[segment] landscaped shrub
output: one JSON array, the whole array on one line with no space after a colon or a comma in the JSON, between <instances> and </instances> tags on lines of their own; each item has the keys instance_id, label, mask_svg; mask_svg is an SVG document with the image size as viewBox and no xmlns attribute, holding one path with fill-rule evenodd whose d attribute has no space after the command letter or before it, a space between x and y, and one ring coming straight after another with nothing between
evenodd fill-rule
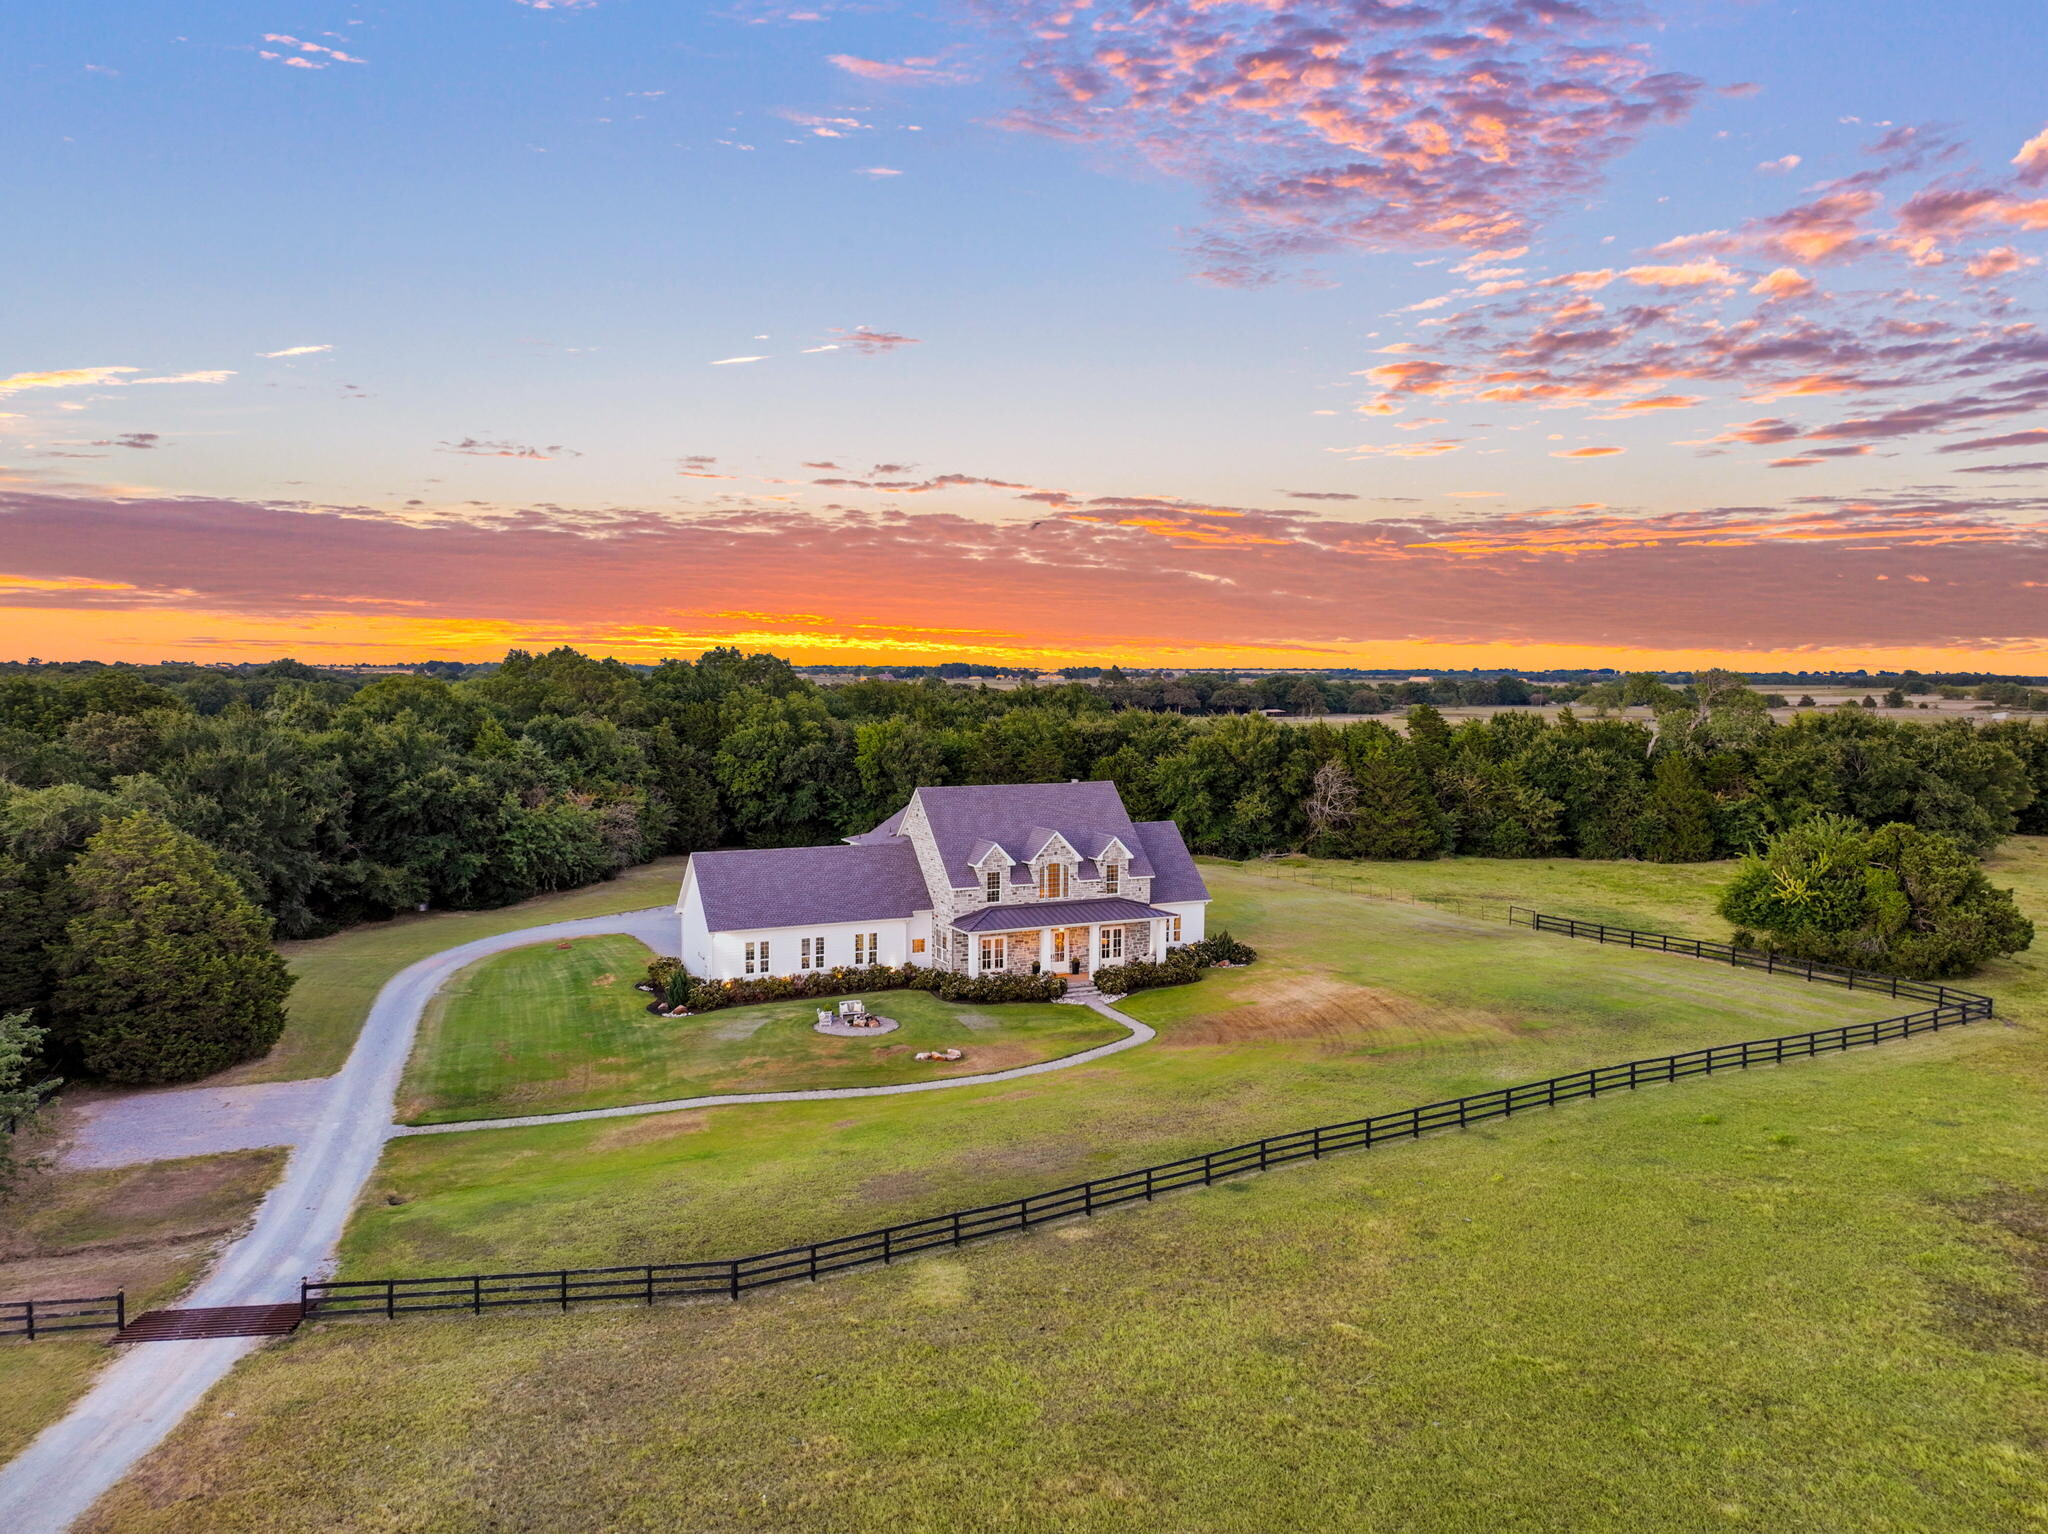
<instances>
[{"instance_id":1,"label":"landscaped shrub","mask_svg":"<svg viewBox=\"0 0 2048 1534\"><path fill-rule=\"evenodd\" d=\"M946 1000L973 1002L1054 1001L1066 992L1066 980L1051 974L1032 975L1007 972L974 976L928 969L915 969L918 978L909 983L915 988L931 991Z\"/></svg>"},{"instance_id":2,"label":"landscaped shrub","mask_svg":"<svg viewBox=\"0 0 2048 1534\"><path fill-rule=\"evenodd\" d=\"M1192 983L1201 978L1201 961L1187 947L1174 951L1165 962L1133 961L1122 965L1099 967L1092 976L1098 988L1106 994L1125 995L1141 990Z\"/></svg>"},{"instance_id":3,"label":"landscaped shrub","mask_svg":"<svg viewBox=\"0 0 2048 1534\"><path fill-rule=\"evenodd\" d=\"M717 982L689 978L687 1006L693 1013L784 1000L818 998L895 989L921 989L951 1001L986 1003L1054 1000L1065 993L1065 980L1051 975L994 974L975 977L911 965L899 966L844 967L792 976L765 977Z\"/></svg>"},{"instance_id":4,"label":"landscaped shrub","mask_svg":"<svg viewBox=\"0 0 2048 1534\"><path fill-rule=\"evenodd\" d=\"M1180 952L1193 952L1199 955L1201 962L1206 965L1223 964L1240 965L1252 963L1257 957L1256 950L1235 938L1225 929L1189 945Z\"/></svg>"},{"instance_id":5,"label":"landscaped shrub","mask_svg":"<svg viewBox=\"0 0 2048 1534\"><path fill-rule=\"evenodd\" d=\"M662 956L654 959L647 967L645 979L647 985L658 995L667 995L676 975L684 971L682 960L671 956Z\"/></svg>"}]
</instances>

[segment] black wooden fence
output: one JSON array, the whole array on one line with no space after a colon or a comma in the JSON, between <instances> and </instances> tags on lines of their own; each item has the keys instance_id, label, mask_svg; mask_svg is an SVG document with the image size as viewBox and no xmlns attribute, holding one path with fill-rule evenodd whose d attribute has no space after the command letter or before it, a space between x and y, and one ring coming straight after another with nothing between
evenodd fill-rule
<instances>
[{"instance_id":1,"label":"black wooden fence","mask_svg":"<svg viewBox=\"0 0 2048 1534\"><path fill-rule=\"evenodd\" d=\"M1983 1005L1982 1016L1990 1016L1990 999L1928 981L1917 981L1818 961L1779 956L1764 950L1741 948L1727 943L1678 937L1544 914L1511 905L1507 920L1542 931L1646 950L1700 958L1776 974L1786 974L1812 982L1830 984L1932 1002L1941 1006Z\"/></svg>"},{"instance_id":2,"label":"black wooden fence","mask_svg":"<svg viewBox=\"0 0 2048 1534\"><path fill-rule=\"evenodd\" d=\"M0 1301L0 1338L20 1336L30 1341L52 1333L86 1330L119 1330L126 1325L125 1292L112 1295L86 1298Z\"/></svg>"},{"instance_id":3,"label":"black wooden fence","mask_svg":"<svg viewBox=\"0 0 2048 1534\"><path fill-rule=\"evenodd\" d=\"M1703 958L1930 1002L1926 1009L1868 1022L1625 1062L1356 1120L1306 1129L994 1204L944 1213L871 1231L740 1258L616 1267L402 1278L301 1281L305 1318L488 1309L536 1304L568 1309L580 1303L710 1297L736 1299L749 1290L804 1280L1037 1226L1304 1159L1469 1126L1517 1113L1640 1086L1826 1054L1901 1039L1991 1017L1994 1003L1985 996L1841 967L1779 960L1717 944L1549 917L1518 908L1511 919L1540 930Z\"/></svg>"}]
</instances>

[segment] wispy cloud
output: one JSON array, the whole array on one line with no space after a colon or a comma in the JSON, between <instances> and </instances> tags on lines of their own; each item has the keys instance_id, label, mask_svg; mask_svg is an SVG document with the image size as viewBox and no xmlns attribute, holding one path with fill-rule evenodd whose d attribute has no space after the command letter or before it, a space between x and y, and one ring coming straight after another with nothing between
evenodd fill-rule
<instances>
[{"instance_id":1,"label":"wispy cloud","mask_svg":"<svg viewBox=\"0 0 2048 1534\"><path fill-rule=\"evenodd\" d=\"M456 441L439 443L439 450L464 455L542 461L583 456L580 452L558 444L539 447L508 441L466 437Z\"/></svg>"},{"instance_id":2,"label":"wispy cloud","mask_svg":"<svg viewBox=\"0 0 2048 1534\"><path fill-rule=\"evenodd\" d=\"M871 59L849 54L841 53L828 56L828 62L846 72L867 80L891 84L960 84L971 80L972 76L948 65L937 57L919 57L888 61Z\"/></svg>"},{"instance_id":3,"label":"wispy cloud","mask_svg":"<svg viewBox=\"0 0 2048 1534\"><path fill-rule=\"evenodd\" d=\"M265 33L262 41L295 51L283 52L273 49L257 49L258 55L262 59L279 62L285 66L305 70L324 70L334 63L363 64L368 61L331 46L283 34Z\"/></svg>"},{"instance_id":4,"label":"wispy cloud","mask_svg":"<svg viewBox=\"0 0 2048 1534\"><path fill-rule=\"evenodd\" d=\"M261 357L271 359L323 353L333 350L332 344L320 344L316 345L300 345L258 354Z\"/></svg>"}]
</instances>

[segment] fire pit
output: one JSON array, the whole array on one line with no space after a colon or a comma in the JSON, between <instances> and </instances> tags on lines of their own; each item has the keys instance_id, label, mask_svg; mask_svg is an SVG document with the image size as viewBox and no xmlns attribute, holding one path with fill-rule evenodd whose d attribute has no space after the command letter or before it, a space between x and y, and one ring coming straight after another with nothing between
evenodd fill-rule
<instances>
[{"instance_id":1,"label":"fire pit","mask_svg":"<svg viewBox=\"0 0 2048 1534\"><path fill-rule=\"evenodd\" d=\"M896 1030L900 1024L895 1020L863 1010L857 1014L836 1013L832 1011L821 1009L813 1029L822 1034L847 1037L872 1037Z\"/></svg>"}]
</instances>

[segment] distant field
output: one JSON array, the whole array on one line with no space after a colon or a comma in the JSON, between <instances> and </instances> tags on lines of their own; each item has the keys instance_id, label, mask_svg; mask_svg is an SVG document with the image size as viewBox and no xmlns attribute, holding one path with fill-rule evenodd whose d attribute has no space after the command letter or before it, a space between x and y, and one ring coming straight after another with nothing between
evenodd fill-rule
<instances>
[{"instance_id":1,"label":"distant field","mask_svg":"<svg viewBox=\"0 0 2048 1534\"><path fill-rule=\"evenodd\" d=\"M716 1093L863 1086L997 1071L1083 1050L1124 1037L1126 1031L1087 1008L1056 1004L955 1005L915 990L862 993L872 1010L899 1023L898 1029L874 1038L827 1037L814 1031L817 1012L833 999L726 1009L684 1019L649 1014L648 996L634 989L654 954L635 938L606 936L512 950L481 962L454 978L430 1007L398 1098L401 1122L428 1123L578 1110ZM958 1063L917 1062L916 1052L961 1047Z\"/></svg>"},{"instance_id":2,"label":"distant field","mask_svg":"<svg viewBox=\"0 0 2048 1534\"><path fill-rule=\"evenodd\" d=\"M1926 723L1963 718L1982 722L1995 717L2039 720L2047 716L2020 710L2009 711L1975 700L1911 699L1903 709L1884 708L1882 688L1867 694L1879 698L1878 708L1860 711L1887 719ZM1443 704L1435 707L1452 724L1470 719L1487 719L1501 713L1533 714L1554 720L1567 705L1581 718L1596 717L1598 712L1587 704L1523 706ZM1816 708L1787 707L1769 710L1773 719L1783 724L1799 716L1849 704L1860 705L1864 692L1822 691L1814 694ZM1278 722L1300 724L1320 721L1335 724L1375 719L1405 734L1405 706L1398 706L1381 715L1328 714L1319 716L1293 715L1280 717ZM1648 708L1641 706L1625 709L1609 709L1606 715L1653 725L1655 719ZM1774 691L1795 699L1803 694L1797 688L1768 688L1759 691Z\"/></svg>"},{"instance_id":3,"label":"distant field","mask_svg":"<svg viewBox=\"0 0 2048 1534\"><path fill-rule=\"evenodd\" d=\"M0 1206L0 1299L83 1297L126 1291L132 1313L173 1298L191 1283L216 1247L247 1220L283 1165L284 1151L257 1150L107 1170L31 1173L14 1200ZM104 1332L83 1332L52 1339L0 1343L0 1463L12 1456L70 1403L109 1357Z\"/></svg>"},{"instance_id":4,"label":"distant field","mask_svg":"<svg viewBox=\"0 0 2048 1534\"><path fill-rule=\"evenodd\" d=\"M298 980L288 1004L288 1023L283 1037L266 1057L208 1079L210 1085L301 1079L329 1075L341 1067L380 988L397 972L413 962L460 943L528 926L673 904L686 859L675 856L630 869L611 881L491 910L403 916L351 928L332 937L278 944Z\"/></svg>"},{"instance_id":5,"label":"distant field","mask_svg":"<svg viewBox=\"0 0 2048 1534\"><path fill-rule=\"evenodd\" d=\"M2048 1384L2041 1343L2039 1212L2048 1153L2048 966L2037 952L1981 976L2012 1020L1884 1049L1637 1093L1311 1165L1008 1241L729 1305L320 1326L250 1360L88 1524L101 1531L402 1529L605 1530L1403 1530L2001 1530L2038 1524L2048 1477L2034 1423ZM722 1254L1019 1192L1235 1139L1606 1061L1879 1014L1884 1000L1509 929L1430 908L1306 889L1211 864L1217 920L1262 949L1258 967L1130 1001L1163 1035L1156 1045L1046 1079L916 1098L770 1106L395 1141L347 1235L346 1268L357 1274ZM1703 899L1723 869L1458 862L1359 869L1373 879L1712 934ZM2016 841L1992 868L2048 917L2048 843Z\"/></svg>"}]
</instances>

